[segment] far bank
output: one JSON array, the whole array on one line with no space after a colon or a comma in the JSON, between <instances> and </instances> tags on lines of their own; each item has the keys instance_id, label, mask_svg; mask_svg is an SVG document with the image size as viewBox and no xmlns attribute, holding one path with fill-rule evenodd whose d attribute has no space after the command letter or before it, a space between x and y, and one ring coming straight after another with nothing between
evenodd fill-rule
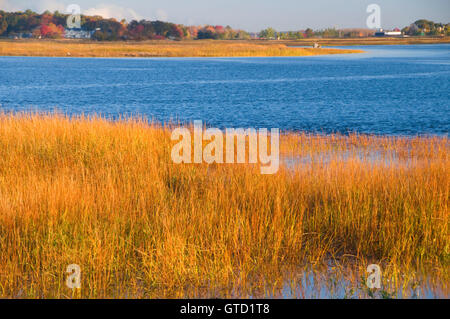
<instances>
[{"instance_id":1,"label":"far bank","mask_svg":"<svg viewBox=\"0 0 450 319\"><path fill-rule=\"evenodd\" d=\"M186 41L156 41L134 42L102 42L71 40L0 40L0 56L29 56L52 57L255 57L308 56L332 54L361 53L361 50L348 50L328 48L295 48L278 41L226 41L208 40Z\"/></svg>"}]
</instances>

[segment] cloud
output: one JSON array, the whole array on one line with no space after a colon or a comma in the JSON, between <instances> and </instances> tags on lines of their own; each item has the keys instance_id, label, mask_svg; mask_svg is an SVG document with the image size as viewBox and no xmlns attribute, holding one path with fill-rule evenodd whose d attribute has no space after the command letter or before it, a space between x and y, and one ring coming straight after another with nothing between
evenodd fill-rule
<instances>
[{"instance_id":1,"label":"cloud","mask_svg":"<svg viewBox=\"0 0 450 319\"><path fill-rule=\"evenodd\" d=\"M159 8L156 12L156 20L163 21L167 21L168 19L168 15L164 10L160 9Z\"/></svg>"},{"instance_id":2,"label":"cloud","mask_svg":"<svg viewBox=\"0 0 450 319\"><path fill-rule=\"evenodd\" d=\"M83 14L92 16L97 15L101 16L105 18L114 18L118 20L126 19L127 21L136 20L140 20L143 18L132 9L121 7L116 5L110 4L100 4L95 7L82 11Z\"/></svg>"},{"instance_id":3,"label":"cloud","mask_svg":"<svg viewBox=\"0 0 450 319\"><path fill-rule=\"evenodd\" d=\"M40 0L36 1L22 0L0 0L0 9L7 11L22 11L30 9L36 12L41 13L47 10L52 12L56 11L65 12L66 6L63 2L56 0Z\"/></svg>"},{"instance_id":4,"label":"cloud","mask_svg":"<svg viewBox=\"0 0 450 319\"><path fill-rule=\"evenodd\" d=\"M32 1L28 0L0 0L0 9L6 11L23 11L27 9L30 9L36 12L41 13L48 10L52 12L57 11L62 12L66 12L67 7L67 1L64 2L60 0L36 0ZM99 4L94 7L84 10L81 7L83 15L99 15L105 18L116 18L117 20L126 19L129 21L134 20L140 20L143 18L132 9L112 4ZM69 3L76 3L76 0L74 1Z\"/></svg>"},{"instance_id":5,"label":"cloud","mask_svg":"<svg viewBox=\"0 0 450 319\"><path fill-rule=\"evenodd\" d=\"M56 0L0 0L0 10L9 11L25 11L26 9L30 9L36 12L41 13L47 10L52 12L57 11L67 13L67 3L76 3L76 0L72 1ZM126 19L128 21L145 19L133 9L113 4L102 3L87 9L81 8L82 14L91 16L98 15L104 18L114 18L118 20ZM168 21L168 15L166 11L162 9L157 9L153 16L153 20Z\"/></svg>"},{"instance_id":6,"label":"cloud","mask_svg":"<svg viewBox=\"0 0 450 319\"><path fill-rule=\"evenodd\" d=\"M0 10L7 11L18 11L22 9L23 8L21 8L15 4L13 5L10 1L6 0L0 0Z\"/></svg>"}]
</instances>

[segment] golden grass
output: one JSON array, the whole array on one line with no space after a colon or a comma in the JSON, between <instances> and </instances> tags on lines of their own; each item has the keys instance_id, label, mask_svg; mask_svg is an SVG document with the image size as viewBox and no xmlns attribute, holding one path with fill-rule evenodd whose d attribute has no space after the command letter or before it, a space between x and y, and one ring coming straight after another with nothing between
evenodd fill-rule
<instances>
[{"instance_id":1,"label":"golden grass","mask_svg":"<svg viewBox=\"0 0 450 319\"><path fill-rule=\"evenodd\" d=\"M260 57L283 56L309 56L329 54L360 53L363 51L357 50L325 49L301 48L291 48L283 44L265 43L256 43L232 41L191 41L187 42L161 41L156 41L140 43L132 42L93 42L71 41L45 41L30 40L26 41L0 41L0 56L24 56L71 57Z\"/></svg>"},{"instance_id":2,"label":"golden grass","mask_svg":"<svg viewBox=\"0 0 450 319\"><path fill-rule=\"evenodd\" d=\"M302 46L311 45L314 43L318 43L324 46L343 46L376 45L402 45L425 44L441 44L450 43L450 39L449 35L444 37L408 37L404 38L386 37L377 37L355 38L314 38L295 40L284 40L276 41L279 43L289 45L289 46L293 45ZM257 40L254 42L262 42L265 40Z\"/></svg>"},{"instance_id":3,"label":"golden grass","mask_svg":"<svg viewBox=\"0 0 450 319\"><path fill-rule=\"evenodd\" d=\"M39 298L70 298L70 290L65 286L66 266L79 263L82 270L82 288L78 296L83 298L120 297L156 298L165 297L229 297L266 296L268 291L276 291L288 277L306 265L321 265L331 260L341 270L346 265L362 271L370 263L381 263L384 272L383 281L387 289L397 289L417 271L424 268L448 296L449 268L449 138L426 137L408 138L394 137L288 134L281 137L281 157L297 156L303 165L282 166L276 175L261 175L257 166L243 165L172 164L170 156L173 143L170 139L170 127L163 127L140 120L109 121L95 117L68 118L60 115L18 115L0 115L0 297ZM379 156L374 159L371 150Z\"/></svg>"}]
</instances>

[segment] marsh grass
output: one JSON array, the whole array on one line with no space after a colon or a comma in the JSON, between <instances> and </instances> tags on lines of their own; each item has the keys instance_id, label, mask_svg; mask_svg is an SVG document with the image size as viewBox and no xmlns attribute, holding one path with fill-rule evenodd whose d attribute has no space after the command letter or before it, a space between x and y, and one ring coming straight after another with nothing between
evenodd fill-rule
<instances>
[{"instance_id":1,"label":"marsh grass","mask_svg":"<svg viewBox=\"0 0 450 319\"><path fill-rule=\"evenodd\" d=\"M363 51L357 50L328 49L296 48L289 47L283 44L270 43L257 43L234 41L188 41L184 42L166 41L153 41L140 43L132 42L99 42L67 41L28 40L24 41L18 40L16 41L0 41L0 56L33 56L56 57L165 57L260 57L283 56L308 56L328 54L359 53Z\"/></svg>"},{"instance_id":2,"label":"marsh grass","mask_svg":"<svg viewBox=\"0 0 450 319\"><path fill-rule=\"evenodd\" d=\"M421 272L432 278L448 297L449 267L448 207L449 199L449 145L447 137L382 137L352 134L348 136L289 133L282 135L280 142L282 156L308 156L313 160L290 167L283 165L276 175L261 175L258 167L247 165L172 164L170 154L173 143L170 139L171 127L136 119L110 121L94 116L67 117L55 114L2 114L0 122L0 297L31 298L67 298L74 297L65 285L65 270L68 264L80 264L82 271L82 289L75 297L90 298L232 297L265 296L283 286L288 273L295 275L300 267L320 267L331 261L344 273L347 266L364 273L368 263L380 263L388 278L399 278L389 292L417 279L411 274ZM389 159L393 155L406 161L372 161L359 155L376 151ZM352 283L361 285L357 275Z\"/></svg>"},{"instance_id":3,"label":"marsh grass","mask_svg":"<svg viewBox=\"0 0 450 319\"><path fill-rule=\"evenodd\" d=\"M352 38L310 38L295 40L281 40L276 42L281 44L285 44L289 46L308 46L313 45L314 42L324 46L349 46L372 45L404 45L427 44L441 44L450 43L450 36L440 37L425 37L421 36L419 37L407 37L403 38L383 37L374 37ZM257 40L254 42L262 42L265 40Z\"/></svg>"}]
</instances>

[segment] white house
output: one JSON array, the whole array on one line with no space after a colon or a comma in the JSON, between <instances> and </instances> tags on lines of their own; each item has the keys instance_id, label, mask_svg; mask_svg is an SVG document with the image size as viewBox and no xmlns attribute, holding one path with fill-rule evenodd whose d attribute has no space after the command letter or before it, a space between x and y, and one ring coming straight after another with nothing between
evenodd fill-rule
<instances>
[{"instance_id":1,"label":"white house","mask_svg":"<svg viewBox=\"0 0 450 319\"><path fill-rule=\"evenodd\" d=\"M87 31L80 29L65 29L64 37L68 39L91 39L92 36L95 31Z\"/></svg>"},{"instance_id":2,"label":"white house","mask_svg":"<svg viewBox=\"0 0 450 319\"><path fill-rule=\"evenodd\" d=\"M400 31L389 31L385 32L385 35L388 36L401 36L402 34L402 32Z\"/></svg>"}]
</instances>

